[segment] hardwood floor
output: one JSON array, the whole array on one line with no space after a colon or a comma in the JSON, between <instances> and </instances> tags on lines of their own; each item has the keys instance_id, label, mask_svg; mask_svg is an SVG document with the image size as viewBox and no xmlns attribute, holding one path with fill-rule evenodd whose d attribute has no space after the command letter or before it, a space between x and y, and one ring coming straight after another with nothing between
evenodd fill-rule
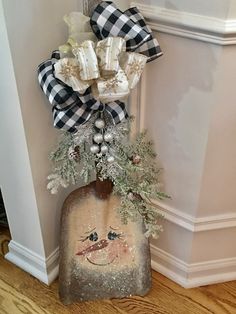
<instances>
[{"instance_id":1,"label":"hardwood floor","mask_svg":"<svg viewBox=\"0 0 236 314\"><path fill-rule=\"evenodd\" d=\"M151 292L145 297L133 297L122 299L116 299L91 302L79 303L68 306L63 306L60 302L57 294L58 284L56 281L49 287L41 283L36 279L10 263L0 256L0 314L66 314L70 313L89 314L123 314L127 313L134 314L198 314L205 313L226 314L236 314L236 281L192 289L186 290L158 273L153 272L153 286Z\"/></svg>"}]
</instances>

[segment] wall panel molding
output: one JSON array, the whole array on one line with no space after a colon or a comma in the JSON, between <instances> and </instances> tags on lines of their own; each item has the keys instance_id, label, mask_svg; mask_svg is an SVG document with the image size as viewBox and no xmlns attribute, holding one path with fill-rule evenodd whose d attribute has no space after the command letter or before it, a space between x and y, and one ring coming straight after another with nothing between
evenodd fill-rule
<instances>
[{"instance_id":1,"label":"wall panel molding","mask_svg":"<svg viewBox=\"0 0 236 314\"><path fill-rule=\"evenodd\" d=\"M146 4L142 4L134 2L131 2L131 6L137 6L145 18L147 19L148 23L153 30L166 33L211 43L221 45L236 45L236 20L228 19L221 19L213 17L174 10L153 6Z\"/></svg>"},{"instance_id":2,"label":"wall panel molding","mask_svg":"<svg viewBox=\"0 0 236 314\"><path fill-rule=\"evenodd\" d=\"M202 217L195 217L191 215L185 213L175 208L165 204L163 202L156 200L152 200L159 208L160 213L164 215L165 219L188 230L192 232L198 232L212 230L223 229L227 228L236 227L236 213L230 213L218 215L214 215Z\"/></svg>"}]
</instances>

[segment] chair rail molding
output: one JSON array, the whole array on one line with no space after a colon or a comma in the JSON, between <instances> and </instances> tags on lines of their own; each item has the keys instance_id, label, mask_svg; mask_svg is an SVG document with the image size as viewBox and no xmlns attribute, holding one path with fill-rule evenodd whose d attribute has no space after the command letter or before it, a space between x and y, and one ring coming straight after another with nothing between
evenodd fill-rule
<instances>
[{"instance_id":1,"label":"chair rail molding","mask_svg":"<svg viewBox=\"0 0 236 314\"><path fill-rule=\"evenodd\" d=\"M179 36L207 42L220 45L236 45L236 19L222 19L209 16L201 15L164 8L150 5L131 2L131 7L136 6L140 10L142 14L147 20L149 25L153 30L161 32L175 35Z\"/></svg>"},{"instance_id":2,"label":"chair rail molding","mask_svg":"<svg viewBox=\"0 0 236 314\"><path fill-rule=\"evenodd\" d=\"M222 229L236 227L236 213L230 213L214 215L207 216L201 217L195 217L186 213L185 213L178 209L172 207L162 202L157 200L152 200L159 208L159 212L164 215L165 219L189 231L194 232L199 232L211 230Z\"/></svg>"}]
</instances>

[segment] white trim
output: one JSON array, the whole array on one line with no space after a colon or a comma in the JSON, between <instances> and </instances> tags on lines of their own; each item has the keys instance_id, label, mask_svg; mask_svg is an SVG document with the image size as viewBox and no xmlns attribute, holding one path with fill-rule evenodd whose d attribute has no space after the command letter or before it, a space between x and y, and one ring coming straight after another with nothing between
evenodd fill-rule
<instances>
[{"instance_id":1,"label":"white trim","mask_svg":"<svg viewBox=\"0 0 236 314\"><path fill-rule=\"evenodd\" d=\"M232 213L216 215L202 217L196 218L193 216L185 213L168 205L167 205L162 202L157 200L152 200L159 208L160 213L163 214L165 219L188 230L192 232L198 232L210 230L224 229L227 228L236 227L236 213Z\"/></svg>"},{"instance_id":2,"label":"white trim","mask_svg":"<svg viewBox=\"0 0 236 314\"><path fill-rule=\"evenodd\" d=\"M45 259L41 256L28 249L15 241L11 240L9 244L9 253L6 254L5 257L8 260L46 284L49 285L57 278L58 274L58 268L59 250L58 248L53 252L49 255L49 257Z\"/></svg>"},{"instance_id":3,"label":"white trim","mask_svg":"<svg viewBox=\"0 0 236 314\"><path fill-rule=\"evenodd\" d=\"M147 19L148 23L152 29L157 31L175 35L194 39L212 43L220 45L232 45L236 44L236 20L226 20L213 17L174 10L163 8L156 6L152 6L147 4L143 4L132 2L131 4L132 8L134 6L138 7L144 17Z\"/></svg>"},{"instance_id":4,"label":"white trim","mask_svg":"<svg viewBox=\"0 0 236 314\"><path fill-rule=\"evenodd\" d=\"M229 258L196 263L191 263L189 264L158 248L151 244L152 264L152 268L167 277L176 282L185 288L190 288L217 283L229 281L236 279L236 258Z\"/></svg>"}]
</instances>

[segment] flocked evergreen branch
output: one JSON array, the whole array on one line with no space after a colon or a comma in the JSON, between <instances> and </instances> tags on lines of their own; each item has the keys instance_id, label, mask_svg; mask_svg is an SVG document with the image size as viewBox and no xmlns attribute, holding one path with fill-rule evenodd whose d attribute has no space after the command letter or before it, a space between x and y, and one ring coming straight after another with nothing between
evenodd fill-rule
<instances>
[{"instance_id":1,"label":"flocked evergreen branch","mask_svg":"<svg viewBox=\"0 0 236 314\"><path fill-rule=\"evenodd\" d=\"M159 190L160 185L158 184L159 180L160 169L157 166L155 159L156 155L154 151L152 142L146 140L146 132L139 134L134 142L127 145L121 142L116 144L114 150L118 156L117 161L118 165L122 170L119 176L114 177L107 175L114 182L114 192L121 196L121 204L119 211L123 222L126 223L129 219L136 220L141 217L143 220L147 231L145 236L154 236L155 238L162 229L158 222L162 216L161 216L157 207L149 200L157 198L162 199L169 197L166 194Z\"/></svg>"},{"instance_id":2,"label":"flocked evergreen branch","mask_svg":"<svg viewBox=\"0 0 236 314\"><path fill-rule=\"evenodd\" d=\"M151 199L164 199L170 197L161 190L161 185L159 181L160 171L156 162L156 155L151 141L147 140L147 136L146 132L140 133L133 142L129 142L128 137L130 129L130 120L114 125L110 121L109 115L102 116L106 122L106 132L110 133L113 139L109 144L109 152L104 154L100 153L94 154L89 149L93 142L93 137L96 132L94 128L94 121L98 118L96 113L86 124L80 127L76 133L72 134L67 132L63 133L59 142L57 149L50 154L50 159L54 165L53 172L48 178L49 179L48 188L52 193L56 193L61 186L66 187L70 184L75 184L81 177L87 184L96 173L101 180L110 179L113 183L113 191L120 196L121 201L118 209L123 223L127 223L128 220L135 221L142 219L146 229L146 237L150 236L157 237L162 228L159 222L162 217L159 212L158 206L153 203ZM114 162L107 162L107 157L112 154L114 157Z\"/></svg>"}]
</instances>

